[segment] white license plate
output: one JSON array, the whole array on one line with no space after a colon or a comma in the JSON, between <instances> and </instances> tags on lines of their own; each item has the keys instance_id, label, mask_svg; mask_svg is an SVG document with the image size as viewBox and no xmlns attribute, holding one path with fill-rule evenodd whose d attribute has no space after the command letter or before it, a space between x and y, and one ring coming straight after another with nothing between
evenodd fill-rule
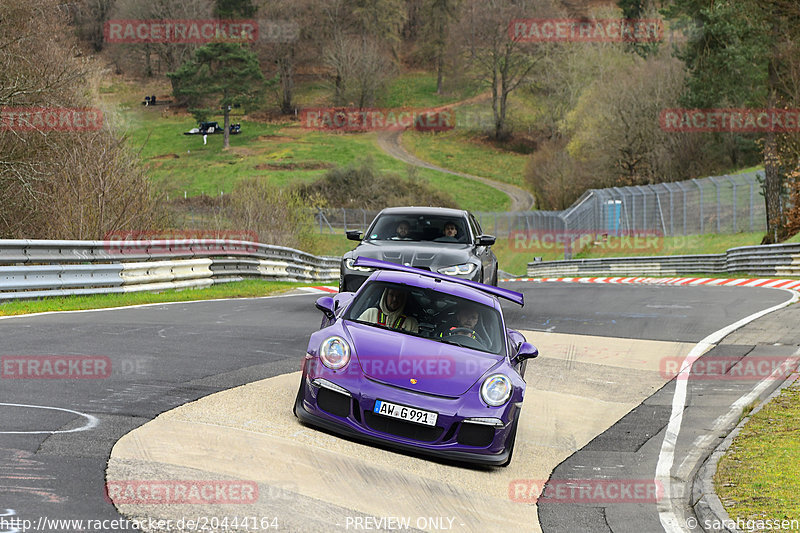
<instances>
[{"instance_id":1,"label":"white license plate","mask_svg":"<svg viewBox=\"0 0 800 533\"><path fill-rule=\"evenodd\" d=\"M380 400L377 400L374 407L374 413L428 426L435 426L438 415L437 413L391 403Z\"/></svg>"}]
</instances>

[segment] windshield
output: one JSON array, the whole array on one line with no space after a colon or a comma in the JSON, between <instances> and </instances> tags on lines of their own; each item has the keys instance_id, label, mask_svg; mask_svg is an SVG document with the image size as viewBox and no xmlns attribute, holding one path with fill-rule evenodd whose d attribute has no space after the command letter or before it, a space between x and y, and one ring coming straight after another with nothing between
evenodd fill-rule
<instances>
[{"instance_id":1,"label":"windshield","mask_svg":"<svg viewBox=\"0 0 800 533\"><path fill-rule=\"evenodd\" d=\"M368 234L366 240L371 241L429 241L443 243L459 243L466 244L471 242L466 219L462 217L452 217L437 215L416 215L388 214L381 216L376 220Z\"/></svg>"},{"instance_id":2,"label":"windshield","mask_svg":"<svg viewBox=\"0 0 800 533\"><path fill-rule=\"evenodd\" d=\"M504 353L501 316L497 310L489 306L434 290L392 283L372 281L368 283L356 297L345 314L344 319L405 334L417 336L440 342L464 347L498 355Z\"/></svg>"}]
</instances>

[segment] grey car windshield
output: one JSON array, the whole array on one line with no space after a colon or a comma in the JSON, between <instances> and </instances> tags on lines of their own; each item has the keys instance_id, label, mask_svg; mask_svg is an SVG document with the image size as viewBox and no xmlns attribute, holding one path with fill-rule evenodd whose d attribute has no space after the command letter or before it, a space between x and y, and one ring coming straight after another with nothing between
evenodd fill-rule
<instances>
[{"instance_id":1,"label":"grey car windshield","mask_svg":"<svg viewBox=\"0 0 800 533\"><path fill-rule=\"evenodd\" d=\"M438 215L412 215L393 214L382 216L376 220L366 237L367 241L426 241L442 243L458 243L467 244L471 242L467 221L462 217L450 217Z\"/></svg>"}]
</instances>

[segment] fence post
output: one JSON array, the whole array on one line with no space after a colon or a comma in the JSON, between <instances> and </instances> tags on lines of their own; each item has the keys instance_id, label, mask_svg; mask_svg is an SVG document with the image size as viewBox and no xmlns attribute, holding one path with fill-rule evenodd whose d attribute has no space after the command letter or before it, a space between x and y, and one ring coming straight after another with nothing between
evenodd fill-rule
<instances>
[{"instance_id":1,"label":"fence post","mask_svg":"<svg viewBox=\"0 0 800 533\"><path fill-rule=\"evenodd\" d=\"M691 179L700 190L700 234L704 234L704 207L703 205L704 201L703 188L699 183L697 179Z\"/></svg>"},{"instance_id":2,"label":"fence post","mask_svg":"<svg viewBox=\"0 0 800 533\"><path fill-rule=\"evenodd\" d=\"M562 221L563 225L564 245L564 260L572 260L572 244L571 239L569 235L569 231L568 222L567 218L563 216L564 210L559 215L559 217Z\"/></svg>"},{"instance_id":3,"label":"fence post","mask_svg":"<svg viewBox=\"0 0 800 533\"><path fill-rule=\"evenodd\" d=\"M737 184L735 180L730 176L727 175L725 176L732 185L733 199L732 205L733 215L733 233L738 233L737 222Z\"/></svg>"},{"instance_id":4,"label":"fence post","mask_svg":"<svg viewBox=\"0 0 800 533\"><path fill-rule=\"evenodd\" d=\"M669 194L670 204L670 236L674 236L674 210L673 193L672 188L665 183L663 185L667 190Z\"/></svg>"},{"instance_id":5,"label":"fence post","mask_svg":"<svg viewBox=\"0 0 800 533\"><path fill-rule=\"evenodd\" d=\"M654 185L648 185L648 187L653 193L655 197L662 228L662 237L666 236L666 228L663 214L663 210L660 201L659 193L655 190Z\"/></svg>"},{"instance_id":6,"label":"fence post","mask_svg":"<svg viewBox=\"0 0 800 533\"><path fill-rule=\"evenodd\" d=\"M716 190L717 208L717 213L716 217L717 221L717 234L721 233L721 209L720 188L720 184L716 181L715 177L709 177L709 178L715 186Z\"/></svg>"},{"instance_id":7,"label":"fence post","mask_svg":"<svg viewBox=\"0 0 800 533\"><path fill-rule=\"evenodd\" d=\"M346 209L344 208L342 208L343 220L344 230L346 234L347 231L347 226Z\"/></svg>"},{"instance_id":8,"label":"fence post","mask_svg":"<svg viewBox=\"0 0 800 533\"><path fill-rule=\"evenodd\" d=\"M642 228L645 232L648 228L647 219L647 210L646 201L647 201L645 192L642 190L642 186L638 185L637 184L636 188L642 196L643 210L643 223Z\"/></svg>"},{"instance_id":9,"label":"fence post","mask_svg":"<svg viewBox=\"0 0 800 533\"><path fill-rule=\"evenodd\" d=\"M681 182L675 182L675 185L679 187L682 192L683 200L683 235L686 236L687 234L687 197L686 190Z\"/></svg>"},{"instance_id":10,"label":"fence post","mask_svg":"<svg viewBox=\"0 0 800 533\"><path fill-rule=\"evenodd\" d=\"M754 231L754 183L749 175L744 175L747 181L749 186L749 231L752 232Z\"/></svg>"}]
</instances>

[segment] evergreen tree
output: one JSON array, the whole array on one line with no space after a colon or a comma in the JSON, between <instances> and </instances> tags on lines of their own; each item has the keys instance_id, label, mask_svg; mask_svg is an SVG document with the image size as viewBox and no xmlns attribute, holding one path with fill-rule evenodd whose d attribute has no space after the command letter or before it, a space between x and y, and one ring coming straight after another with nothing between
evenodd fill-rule
<instances>
[{"instance_id":1,"label":"evergreen tree","mask_svg":"<svg viewBox=\"0 0 800 533\"><path fill-rule=\"evenodd\" d=\"M214 42L197 49L193 58L186 62L175 72L167 74L173 83L174 96L185 98L197 119L201 121L221 106L224 114L224 148L229 147L230 110L235 105L249 106L260 102L263 97L265 88L265 80L255 55L238 43Z\"/></svg>"}]
</instances>

